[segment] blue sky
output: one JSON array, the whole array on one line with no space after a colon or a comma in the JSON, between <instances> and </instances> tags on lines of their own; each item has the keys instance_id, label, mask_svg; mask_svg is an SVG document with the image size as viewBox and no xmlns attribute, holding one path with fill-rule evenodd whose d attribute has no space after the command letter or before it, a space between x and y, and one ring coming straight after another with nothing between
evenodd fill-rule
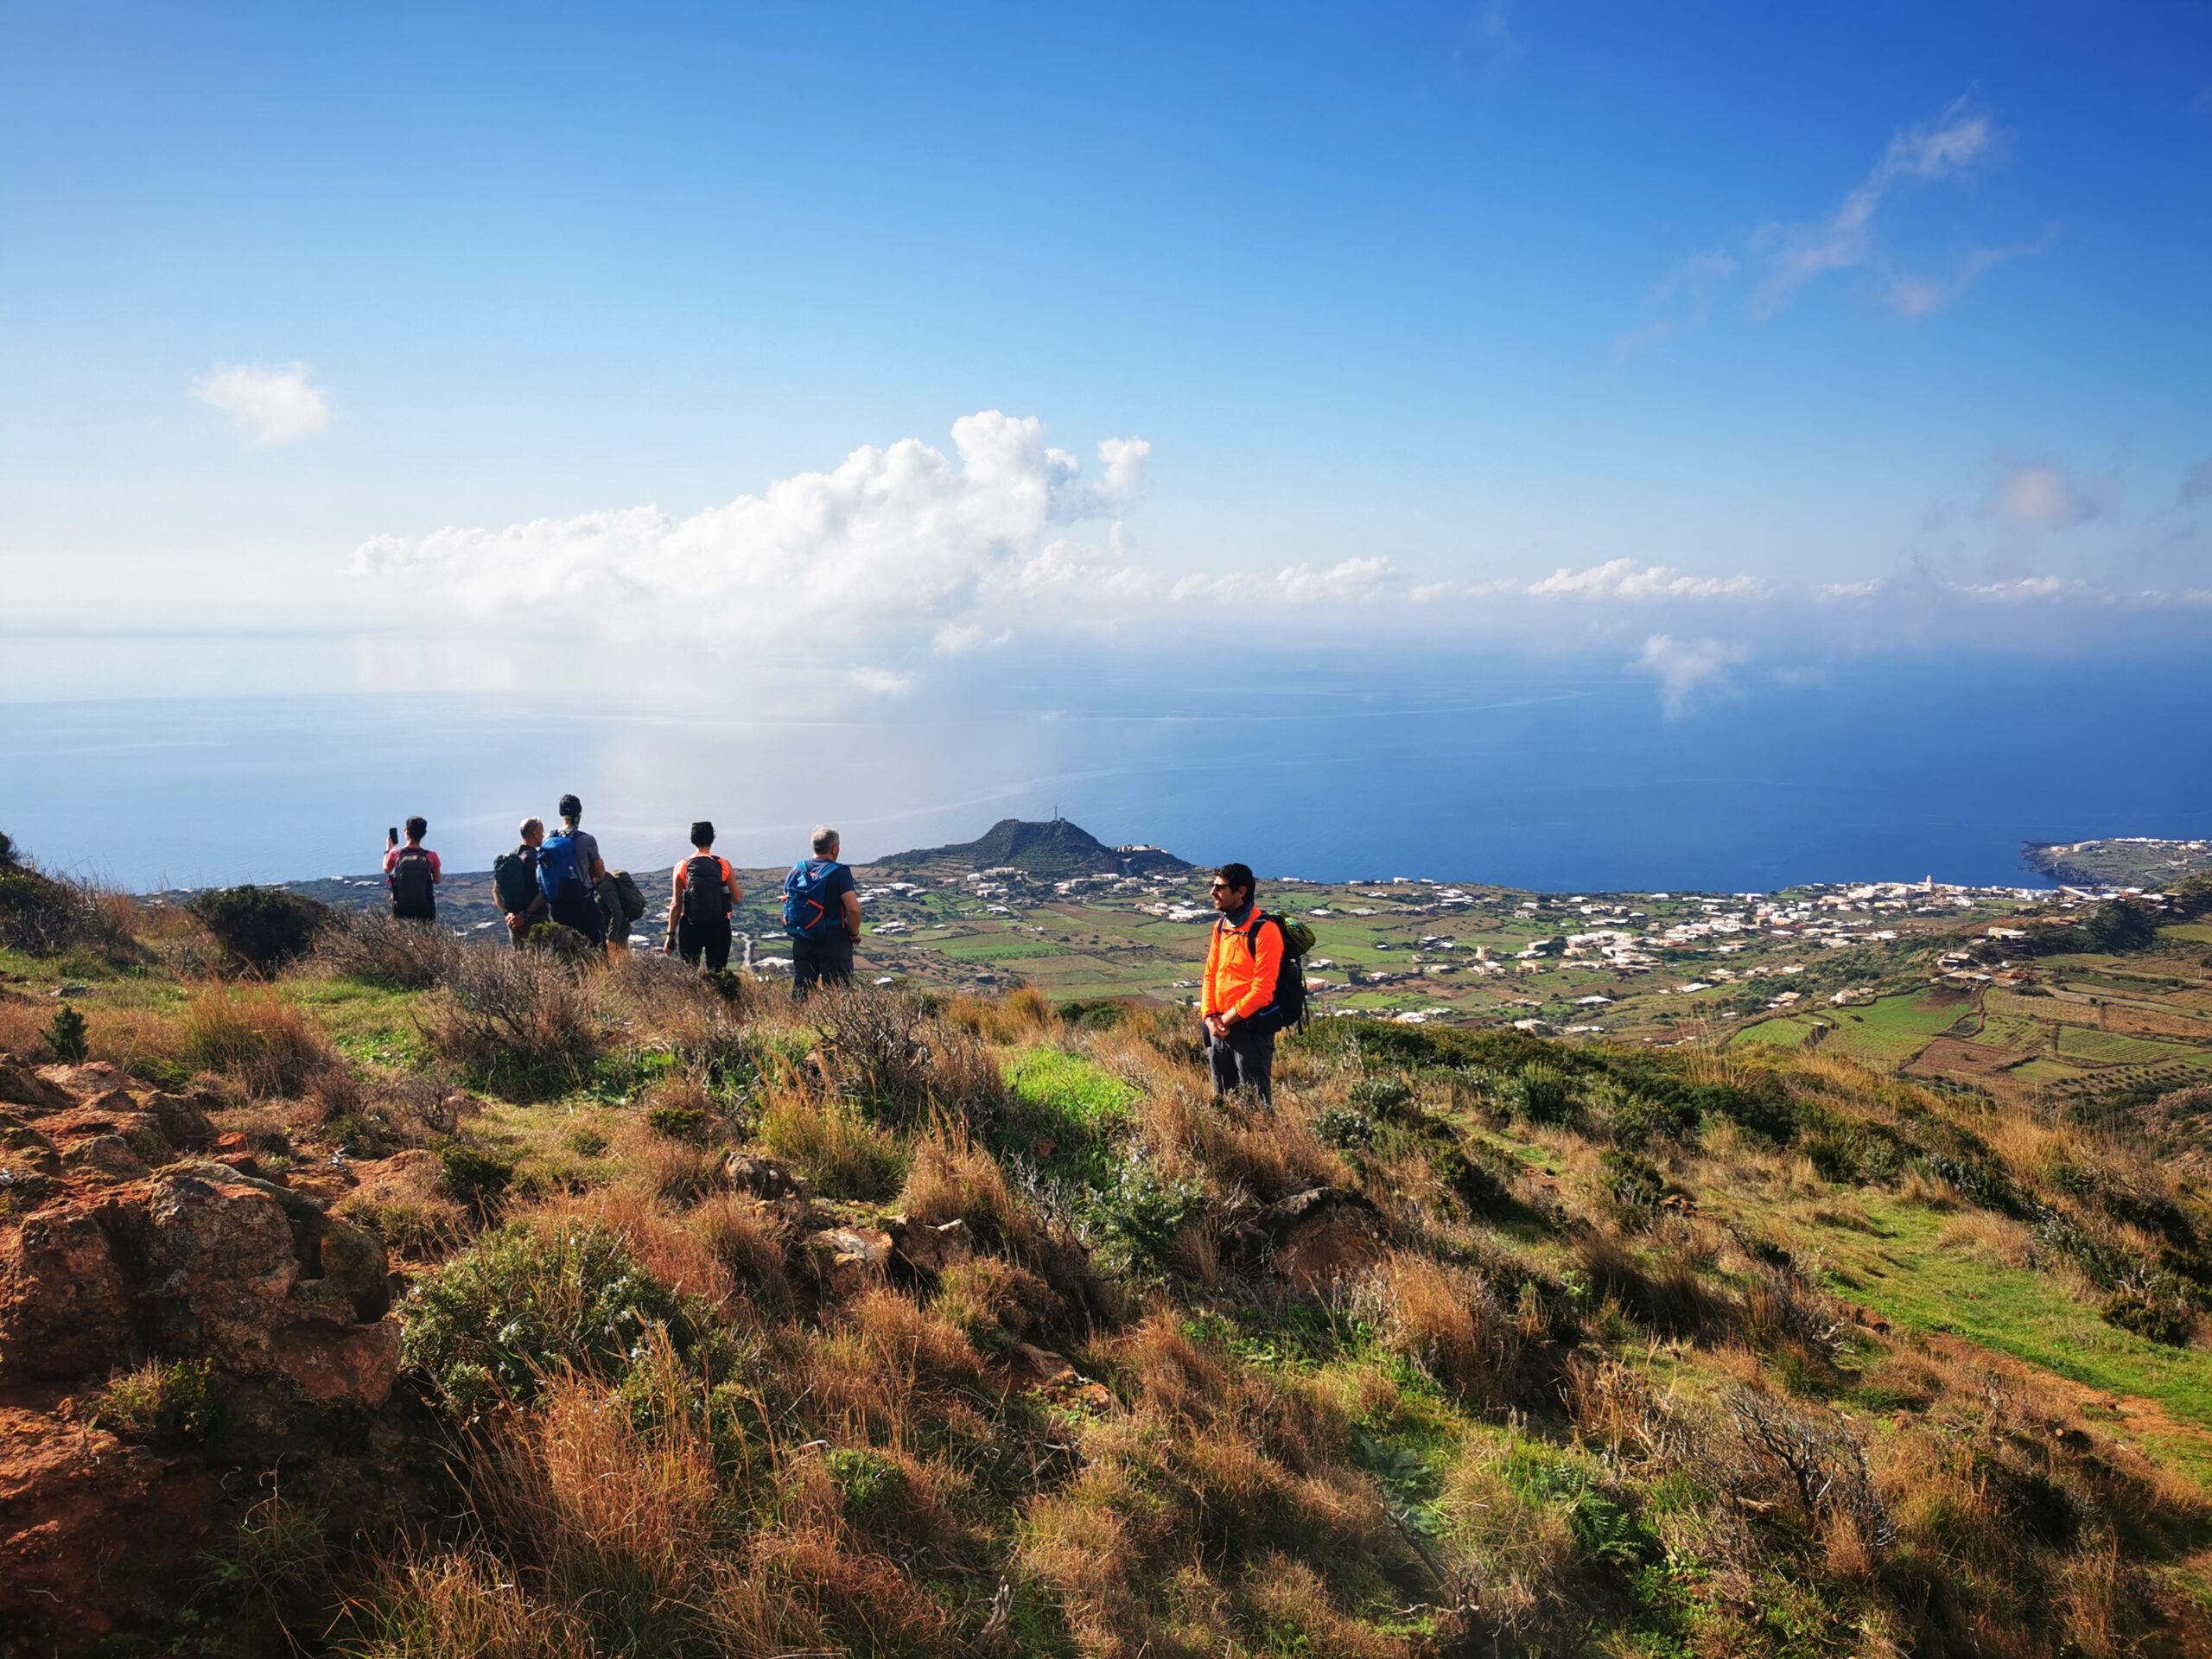
<instances>
[{"instance_id":1,"label":"blue sky","mask_svg":"<svg viewBox=\"0 0 2212 1659\"><path fill-rule=\"evenodd\" d=\"M798 630L855 696L907 696L1016 640L1265 618L1288 634L1373 632L1607 652L1681 709L1745 664L1923 645L2032 647L2138 638L2199 650L2212 609L2212 9L2196 4L1210 7L1046 8L129 7L16 3L0 12L0 540L21 630L449 636L402 656L413 679L524 678L545 640L683 641L758 664ZM236 644L181 652L181 677L219 690L255 672ZM394 658L375 644L306 661L375 685Z\"/></svg>"}]
</instances>

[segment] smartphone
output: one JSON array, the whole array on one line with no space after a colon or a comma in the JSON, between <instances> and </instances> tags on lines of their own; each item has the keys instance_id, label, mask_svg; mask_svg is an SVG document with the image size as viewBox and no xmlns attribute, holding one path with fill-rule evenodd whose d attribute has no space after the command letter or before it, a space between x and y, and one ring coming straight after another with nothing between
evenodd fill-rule
<instances>
[{"instance_id":1,"label":"smartphone","mask_svg":"<svg viewBox=\"0 0 2212 1659\"><path fill-rule=\"evenodd\" d=\"M400 838L397 827L388 827L388 845L397 845Z\"/></svg>"}]
</instances>

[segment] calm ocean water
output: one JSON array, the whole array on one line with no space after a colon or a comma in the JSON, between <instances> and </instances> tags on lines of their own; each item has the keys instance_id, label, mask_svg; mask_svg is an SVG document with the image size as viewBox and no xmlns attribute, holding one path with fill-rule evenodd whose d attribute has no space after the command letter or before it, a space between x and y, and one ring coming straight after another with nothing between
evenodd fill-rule
<instances>
[{"instance_id":1,"label":"calm ocean water","mask_svg":"<svg viewBox=\"0 0 2212 1659\"><path fill-rule=\"evenodd\" d=\"M856 858L973 836L999 817L1065 815L1109 841L1153 841L1199 861L1245 857L1267 875L1432 875L1551 889L1764 889L1802 880L1901 877L2027 884L2019 843L2094 836L2212 834L2212 665L2201 662L1865 662L1783 682L1750 673L1682 717L1668 718L1650 682L1606 664L1511 664L1441 656L1382 669L1278 658L1233 673L1171 662L1001 663L959 683L826 717L760 718L700 694L638 707L588 699L550 719L546 698L509 696L175 698L0 703L0 825L45 862L139 887L310 877L372 868L386 825L420 810L456 868L485 868L522 817L575 789L615 864L672 861L692 817L712 817L734 861L764 865L792 857L814 821L839 822Z\"/></svg>"}]
</instances>

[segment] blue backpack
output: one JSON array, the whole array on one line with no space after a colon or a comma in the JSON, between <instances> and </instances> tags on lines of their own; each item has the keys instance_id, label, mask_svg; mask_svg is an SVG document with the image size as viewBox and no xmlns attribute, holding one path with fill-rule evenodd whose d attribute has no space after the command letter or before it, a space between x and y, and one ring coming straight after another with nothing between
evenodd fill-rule
<instances>
[{"instance_id":1,"label":"blue backpack","mask_svg":"<svg viewBox=\"0 0 2212 1659\"><path fill-rule=\"evenodd\" d=\"M820 941L843 935L843 919L841 910L832 908L823 895L833 874L846 868L834 861L823 861L817 869L814 860L802 860L796 863L784 881L783 921L787 934L793 938Z\"/></svg>"},{"instance_id":2,"label":"blue backpack","mask_svg":"<svg viewBox=\"0 0 2212 1659\"><path fill-rule=\"evenodd\" d=\"M550 903L559 900L563 882L572 880L584 886L575 840L566 834L548 836L538 849L537 873L539 887Z\"/></svg>"}]
</instances>

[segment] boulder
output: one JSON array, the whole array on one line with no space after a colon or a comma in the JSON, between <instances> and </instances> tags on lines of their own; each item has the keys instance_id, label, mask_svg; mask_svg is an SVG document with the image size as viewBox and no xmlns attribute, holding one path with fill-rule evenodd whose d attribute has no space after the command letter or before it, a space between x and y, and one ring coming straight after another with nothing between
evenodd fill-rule
<instances>
[{"instance_id":1,"label":"boulder","mask_svg":"<svg viewBox=\"0 0 2212 1659\"><path fill-rule=\"evenodd\" d=\"M1363 1198L1331 1187L1318 1187L1294 1194L1255 1212L1239 1227L1228 1243L1243 1264L1270 1271L1303 1294L1322 1294L1343 1281L1357 1277L1380 1263L1388 1253L1380 1213Z\"/></svg>"},{"instance_id":2,"label":"boulder","mask_svg":"<svg viewBox=\"0 0 2212 1659\"><path fill-rule=\"evenodd\" d=\"M5 1058L0 1058L0 1104L27 1108L42 1113L63 1110L73 1105L76 1098L65 1089Z\"/></svg>"},{"instance_id":3,"label":"boulder","mask_svg":"<svg viewBox=\"0 0 2212 1659\"><path fill-rule=\"evenodd\" d=\"M834 1300L843 1300L883 1281L892 1252L892 1236L883 1229L862 1226L841 1226L823 1229L810 1235L807 1242L809 1257L827 1294Z\"/></svg>"},{"instance_id":4,"label":"boulder","mask_svg":"<svg viewBox=\"0 0 2212 1659\"><path fill-rule=\"evenodd\" d=\"M976 1252L975 1237L964 1220L957 1218L940 1224L911 1221L906 1216L885 1216L884 1224L893 1237L895 1254L901 1262L917 1272L933 1274L972 1259Z\"/></svg>"},{"instance_id":5,"label":"boulder","mask_svg":"<svg viewBox=\"0 0 2212 1659\"><path fill-rule=\"evenodd\" d=\"M767 1200L791 1198L804 1199L811 1198L812 1185L804 1177L796 1174L776 1159L740 1151L730 1153L725 1165L724 1174L733 1189Z\"/></svg>"},{"instance_id":6,"label":"boulder","mask_svg":"<svg viewBox=\"0 0 2212 1659\"><path fill-rule=\"evenodd\" d=\"M130 1290L110 1236L86 1204L66 1202L41 1210L14 1229L0 1230L0 1377L55 1379L100 1372L136 1357Z\"/></svg>"}]
</instances>

